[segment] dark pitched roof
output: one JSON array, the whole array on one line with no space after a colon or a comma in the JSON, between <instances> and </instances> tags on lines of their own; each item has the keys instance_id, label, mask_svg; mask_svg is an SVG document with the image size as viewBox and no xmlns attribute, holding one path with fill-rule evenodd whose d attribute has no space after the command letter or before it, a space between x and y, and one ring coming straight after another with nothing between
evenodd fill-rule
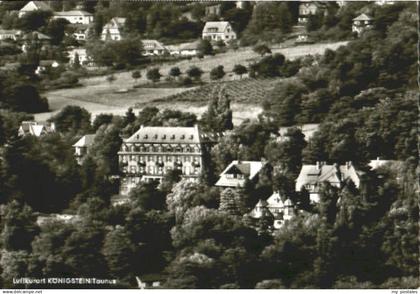
<instances>
[{"instance_id":1,"label":"dark pitched roof","mask_svg":"<svg viewBox=\"0 0 420 294\"><path fill-rule=\"evenodd\" d=\"M130 137L123 142L130 143L167 143L174 144L178 143L195 144L201 143L207 141L215 141L215 137L210 134L202 132L199 130L198 126L192 127L142 127Z\"/></svg>"}]
</instances>

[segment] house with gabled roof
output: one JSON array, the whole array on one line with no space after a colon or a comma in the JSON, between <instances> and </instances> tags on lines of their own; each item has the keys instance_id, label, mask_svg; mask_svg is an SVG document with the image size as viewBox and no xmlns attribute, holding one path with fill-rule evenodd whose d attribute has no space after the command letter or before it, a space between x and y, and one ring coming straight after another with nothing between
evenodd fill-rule
<instances>
[{"instance_id":1,"label":"house with gabled roof","mask_svg":"<svg viewBox=\"0 0 420 294\"><path fill-rule=\"evenodd\" d=\"M168 51L164 45L160 42L156 40L152 40L144 39L146 40L141 40L143 47L143 53L142 53L144 56L163 55Z\"/></svg>"},{"instance_id":2,"label":"house with gabled roof","mask_svg":"<svg viewBox=\"0 0 420 294\"><path fill-rule=\"evenodd\" d=\"M364 13L361 14L352 20L353 24L352 25L352 32L354 32L358 34L356 35L360 35L365 31L372 28L373 26L373 20L371 17Z\"/></svg>"},{"instance_id":3,"label":"house with gabled roof","mask_svg":"<svg viewBox=\"0 0 420 294\"><path fill-rule=\"evenodd\" d=\"M237 35L233 29L230 23L226 21L207 21L203 29L202 35L202 39L207 39L213 41L217 41L221 40L225 42L227 42L233 40L237 38Z\"/></svg>"},{"instance_id":4,"label":"house with gabled roof","mask_svg":"<svg viewBox=\"0 0 420 294\"><path fill-rule=\"evenodd\" d=\"M281 196L277 190L266 200L268 209L273 215L275 219L274 222L274 228L277 229L281 228L285 222L290 220L296 215L296 211L295 207L290 199L288 198L283 201Z\"/></svg>"},{"instance_id":5,"label":"house with gabled roof","mask_svg":"<svg viewBox=\"0 0 420 294\"><path fill-rule=\"evenodd\" d=\"M84 160L89 152L91 146L93 145L96 134L88 134L86 135L85 135L81 138L73 145L72 146L75 150L75 157L78 163L78 164L82 164Z\"/></svg>"},{"instance_id":6,"label":"house with gabled roof","mask_svg":"<svg viewBox=\"0 0 420 294\"><path fill-rule=\"evenodd\" d=\"M108 41L112 40L117 41L122 40L123 36L123 30L125 25L126 19L127 18L118 17L114 17L106 24L104 26L102 30L101 36L101 40L104 41Z\"/></svg>"},{"instance_id":7,"label":"house with gabled roof","mask_svg":"<svg viewBox=\"0 0 420 294\"><path fill-rule=\"evenodd\" d=\"M259 161L243 161L235 160L230 163L220 175L219 179L215 185L219 187L232 188L239 188L244 187L246 181L251 181L256 180L259 173L262 168L265 164L265 162Z\"/></svg>"},{"instance_id":8,"label":"house with gabled roof","mask_svg":"<svg viewBox=\"0 0 420 294\"><path fill-rule=\"evenodd\" d=\"M185 43L174 45L170 45L166 46L166 48L169 52L170 55L191 56L196 56L200 51L199 47L200 45L200 40L196 40L196 41Z\"/></svg>"},{"instance_id":9,"label":"house with gabled roof","mask_svg":"<svg viewBox=\"0 0 420 294\"><path fill-rule=\"evenodd\" d=\"M12 30L6 30L0 29L0 40L13 40L15 41L22 37L22 31L20 30L10 29Z\"/></svg>"},{"instance_id":10,"label":"house with gabled roof","mask_svg":"<svg viewBox=\"0 0 420 294\"><path fill-rule=\"evenodd\" d=\"M378 158L369 161L371 162L367 163L371 170L376 170L383 167L392 166L397 166L402 164L404 162L397 160L388 160L380 159L378 156Z\"/></svg>"},{"instance_id":11,"label":"house with gabled roof","mask_svg":"<svg viewBox=\"0 0 420 294\"><path fill-rule=\"evenodd\" d=\"M359 186L361 173L355 169L351 162L348 162L344 165L332 164L334 165L328 165L324 162L318 162L314 165L303 165L296 181L295 190L298 192L304 188L308 191L312 202L319 202L319 189L322 183L327 182L334 187L341 188L346 181L351 180L358 189Z\"/></svg>"},{"instance_id":12,"label":"house with gabled roof","mask_svg":"<svg viewBox=\"0 0 420 294\"><path fill-rule=\"evenodd\" d=\"M18 131L18 135L21 136L25 136L30 135L38 137L51 133L53 133L56 131L55 124L52 122L47 122L27 121L23 121L20 126Z\"/></svg>"},{"instance_id":13,"label":"house with gabled roof","mask_svg":"<svg viewBox=\"0 0 420 294\"><path fill-rule=\"evenodd\" d=\"M52 11L51 7L44 1L29 1L24 7L20 9L18 14L19 18L23 16L27 13L35 11Z\"/></svg>"},{"instance_id":14,"label":"house with gabled roof","mask_svg":"<svg viewBox=\"0 0 420 294\"><path fill-rule=\"evenodd\" d=\"M314 15L320 12L324 12L325 14L326 8L326 4L322 2L316 1L301 1L299 5L299 11L298 22L301 23L306 23L311 15Z\"/></svg>"}]
</instances>

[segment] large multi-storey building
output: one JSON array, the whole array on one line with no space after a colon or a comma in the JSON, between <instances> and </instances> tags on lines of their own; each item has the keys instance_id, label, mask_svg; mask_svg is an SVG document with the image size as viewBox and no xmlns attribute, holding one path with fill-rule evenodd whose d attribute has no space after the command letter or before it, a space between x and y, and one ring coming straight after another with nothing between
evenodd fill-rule
<instances>
[{"instance_id":1,"label":"large multi-storey building","mask_svg":"<svg viewBox=\"0 0 420 294\"><path fill-rule=\"evenodd\" d=\"M119 158L119 164L122 175L120 189L120 194L125 195L141 181L160 180L171 170L178 169L182 171L182 177L187 178L193 181L197 180L203 168L203 157L209 150L211 146L216 140L215 136L202 132L197 126L191 127L143 127L143 126L129 138L124 140L120 152L118 152Z\"/></svg>"}]
</instances>

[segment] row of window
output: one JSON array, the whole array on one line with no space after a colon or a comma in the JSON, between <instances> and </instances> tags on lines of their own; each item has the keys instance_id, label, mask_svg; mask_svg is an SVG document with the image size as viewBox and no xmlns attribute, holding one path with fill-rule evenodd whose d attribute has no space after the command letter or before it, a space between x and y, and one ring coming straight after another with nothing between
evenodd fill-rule
<instances>
[{"instance_id":1,"label":"row of window","mask_svg":"<svg viewBox=\"0 0 420 294\"><path fill-rule=\"evenodd\" d=\"M145 156L141 155L122 155L124 156L120 156L120 162L125 163L129 161L134 161L139 163L154 162L200 162L200 157L196 156L184 156L166 155L162 156L156 155L149 155Z\"/></svg>"},{"instance_id":2,"label":"row of window","mask_svg":"<svg viewBox=\"0 0 420 294\"><path fill-rule=\"evenodd\" d=\"M183 148L180 146L175 147L162 145L158 146L148 146L148 147L141 145L142 146L134 145L129 146L125 145L122 147L122 151L127 152L179 152L200 152L201 150L199 146L195 147L187 146Z\"/></svg>"},{"instance_id":3,"label":"row of window","mask_svg":"<svg viewBox=\"0 0 420 294\"><path fill-rule=\"evenodd\" d=\"M158 175L164 175L174 168L170 167L152 167L154 166L142 167L130 166L129 168L125 167L124 169L123 167L123 172L129 174L139 174ZM183 175L197 175L200 173L201 169L198 167L183 167L179 166L181 167L174 167L181 170Z\"/></svg>"}]
</instances>

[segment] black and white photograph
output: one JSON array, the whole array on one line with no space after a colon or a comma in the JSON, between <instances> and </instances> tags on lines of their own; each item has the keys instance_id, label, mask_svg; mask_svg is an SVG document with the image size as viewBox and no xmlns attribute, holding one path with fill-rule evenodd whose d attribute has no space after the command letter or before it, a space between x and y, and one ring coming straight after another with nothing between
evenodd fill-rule
<instances>
[{"instance_id":1,"label":"black and white photograph","mask_svg":"<svg viewBox=\"0 0 420 294\"><path fill-rule=\"evenodd\" d=\"M60 293L67 288L78 294L105 288L113 293L149 289L218 289L225 292L231 289L276 289L284 293L293 289L316 291L320 289L370 291L377 288L388 294L416 294L420 288L419 163L419 1L173 1L84 0L20 1L0 1L0 289L5 293Z\"/></svg>"}]
</instances>

